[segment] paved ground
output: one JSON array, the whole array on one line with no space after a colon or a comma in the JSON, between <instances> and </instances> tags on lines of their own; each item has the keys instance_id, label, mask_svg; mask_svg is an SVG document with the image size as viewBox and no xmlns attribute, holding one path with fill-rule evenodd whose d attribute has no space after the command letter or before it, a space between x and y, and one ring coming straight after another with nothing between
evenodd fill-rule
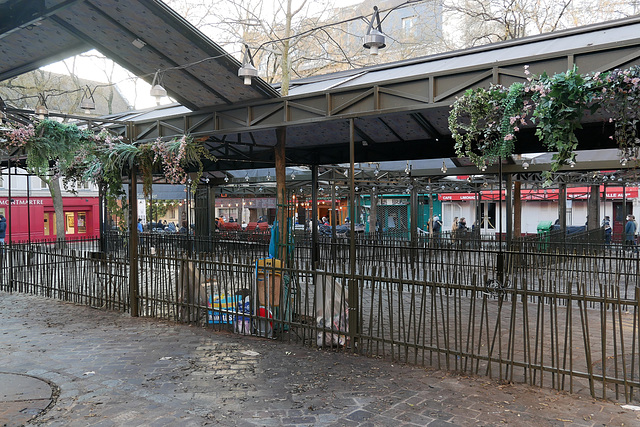
<instances>
[{"instance_id":1,"label":"paved ground","mask_svg":"<svg viewBox=\"0 0 640 427\"><path fill-rule=\"evenodd\" d=\"M0 404L0 425L97 426L198 426L206 425L255 426L299 425L304 426L504 425L561 426L640 425L640 412L613 403L517 385L496 383L481 377L460 376L435 370L392 364L388 361L304 348L263 339L236 335L98 310L38 297L0 292L0 396L12 405ZM52 401L45 412L27 422L48 400Z\"/></svg>"}]
</instances>

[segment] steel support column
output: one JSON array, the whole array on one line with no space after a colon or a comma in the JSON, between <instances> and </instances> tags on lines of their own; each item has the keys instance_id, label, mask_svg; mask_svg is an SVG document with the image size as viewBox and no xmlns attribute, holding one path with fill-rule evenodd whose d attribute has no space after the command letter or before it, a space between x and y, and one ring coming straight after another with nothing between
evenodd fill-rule
<instances>
[{"instance_id":1,"label":"steel support column","mask_svg":"<svg viewBox=\"0 0 640 427\"><path fill-rule=\"evenodd\" d=\"M318 166L314 164L311 168L312 189L311 190L312 201L311 226L311 233L312 241L311 246L312 268L314 269L318 268L319 258L318 224Z\"/></svg>"},{"instance_id":2,"label":"steel support column","mask_svg":"<svg viewBox=\"0 0 640 427\"><path fill-rule=\"evenodd\" d=\"M129 220L129 286L130 312L132 317L139 317L138 302L138 241L137 218L138 214L137 193L137 167L134 165L131 169L130 175L129 196L129 207L130 211Z\"/></svg>"},{"instance_id":3,"label":"steel support column","mask_svg":"<svg viewBox=\"0 0 640 427\"><path fill-rule=\"evenodd\" d=\"M371 200L370 201L370 205L369 228L369 233L375 233L373 234L376 238L378 237L377 230L378 226L379 226L378 222L377 203L378 202L377 197L377 189L375 186L371 191L370 196Z\"/></svg>"},{"instance_id":4,"label":"steel support column","mask_svg":"<svg viewBox=\"0 0 640 427\"><path fill-rule=\"evenodd\" d=\"M215 210L216 203L215 198L215 187L211 185L207 181L207 206L208 236L211 238L214 234L216 229ZM210 248L212 250L214 249Z\"/></svg>"},{"instance_id":5,"label":"steel support column","mask_svg":"<svg viewBox=\"0 0 640 427\"><path fill-rule=\"evenodd\" d=\"M507 174L506 179L506 231L506 242L507 250L511 250L512 246L513 232L513 174Z\"/></svg>"},{"instance_id":6,"label":"steel support column","mask_svg":"<svg viewBox=\"0 0 640 427\"><path fill-rule=\"evenodd\" d=\"M357 352L360 318L358 309L359 305L359 293L358 282L355 277L356 275L356 257L355 234L355 138L355 134L354 119L349 119L350 131L350 183L349 181L350 191L349 216L350 220L349 271L350 275L348 291L349 299L349 330L353 352Z\"/></svg>"},{"instance_id":7,"label":"steel support column","mask_svg":"<svg viewBox=\"0 0 640 427\"><path fill-rule=\"evenodd\" d=\"M410 203L410 229L411 253L411 261L412 265L417 266L417 256L418 236L417 230L418 216L418 193L417 188L415 184L414 178L411 178Z\"/></svg>"},{"instance_id":8,"label":"steel support column","mask_svg":"<svg viewBox=\"0 0 640 427\"><path fill-rule=\"evenodd\" d=\"M9 248L13 248L12 235L12 188L11 159L9 157L8 162L8 201L7 210L5 214L7 223L6 234L7 239L4 240L9 242ZM9 251L3 250L2 253L3 258L8 256L8 266L9 292L13 291L14 272L13 265L13 257L10 249Z\"/></svg>"},{"instance_id":9,"label":"steel support column","mask_svg":"<svg viewBox=\"0 0 640 427\"><path fill-rule=\"evenodd\" d=\"M335 171L336 170L332 169L331 174L331 210L330 214L331 236L331 258L334 263L337 259L336 246L337 242L336 225L336 188Z\"/></svg>"},{"instance_id":10,"label":"steel support column","mask_svg":"<svg viewBox=\"0 0 640 427\"><path fill-rule=\"evenodd\" d=\"M433 225L434 223L433 218L434 214L433 207L434 207L433 200L433 192L431 188L431 178L429 178L429 195L428 193L429 201L429 213L428 226L430 242L431 242L431 238L433 237Z\"/></svg>"}]
</instances>

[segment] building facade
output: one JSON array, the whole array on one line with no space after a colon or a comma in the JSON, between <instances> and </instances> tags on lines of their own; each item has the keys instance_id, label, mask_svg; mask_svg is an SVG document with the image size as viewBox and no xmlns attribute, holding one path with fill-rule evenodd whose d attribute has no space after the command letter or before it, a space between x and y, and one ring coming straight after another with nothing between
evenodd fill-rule
<instances>
[{"instance_id":1,"label":"building facade","mask_svg":"<svg viewBox=\"0 0 640 427\"><path fill-rule=\"evenodd\" d=\"M59 230L56 229L56 216L51 195L47 186L38 176L28 176L24 170L12 169L12 174L10 178L7 170L3 168L0 178L0 213L7 218L7 233L6 242L49 241L55 240ZM75 189L75 193L63 189L64 228L64 236L68 239L83 239L98 238L100 234L100 205L97 188L92 184L85 184Z\"/></svg>"}]
</instances>

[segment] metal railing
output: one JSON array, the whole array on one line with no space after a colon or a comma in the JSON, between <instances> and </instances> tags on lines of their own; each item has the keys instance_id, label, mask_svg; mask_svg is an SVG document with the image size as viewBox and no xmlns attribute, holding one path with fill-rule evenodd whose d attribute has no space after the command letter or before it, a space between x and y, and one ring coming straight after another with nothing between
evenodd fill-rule
<instances>
[{"instance_id":1,"label":"metal railing","mask_svg":"<svg viewBox=\"0 0 640 427\"><path fill-rule=\"evenodd\" d=\"M531 239L511 244L447 236L414 242L362 234L356 238L357 271L348 271L348 237L337 243L322 239L319 270L312 270L308 242L297 238L295 264L288 268L276 265L257 265L255 261L267 257L267 243L224 238L198 239L184 235L156 236L144 234L141 241L138 262L138 314L300 343L387 358L391 360L460 371L627 402L637 401L640 384L640 257L628 248L598 244L596 235L566 246L552 246L553 239ZM98 241L75 242L64 244L13 244L2 247L0 290L30 293L103 308L130 311L127 237L117 234ZM341 255L334 260L332 251Z\"/></svg>"}]
</instances>

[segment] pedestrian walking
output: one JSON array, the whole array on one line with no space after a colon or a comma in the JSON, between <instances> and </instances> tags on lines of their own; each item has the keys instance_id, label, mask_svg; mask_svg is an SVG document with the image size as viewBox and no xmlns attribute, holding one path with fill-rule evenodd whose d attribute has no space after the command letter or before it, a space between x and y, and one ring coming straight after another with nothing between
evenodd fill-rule
<instances>
[{"instance_id":1,"label":"pedestrian walking","mask_svg":"<svg viewBox=\"0 0 640 427\"><path fill-rule=\"evenodd\" d=\"M440 217L436 215L433 219L432 224L433 236L436 246L440 246L440 236L442 227L442 223L439 218Z\"/></svg>"},{"instance_id":2,"label":"pedestrian walking","mask_svg":"<svg viewBox=\"0 0 640 427\"><path fill-rule=\"evenodd\" d=\"M609 216L605 216L603 220L602 225L604 229L605 237L605 242L606 246L611 244L612 236L612 228L610 222L610 218Z\"/></svg>"},{"instance_id":3,"label":"pedestrian walking","mask_svg":"<svg viewBox=\"0 0 640 427\"><path fill-rule=\"evenodd\" d=\"M4 245L5 241L7 224L5 216L0 214L0 245Z\"/></svg>"},{"instance_id":4,"label":"pedestrian walking","mask_svg":"<svg viewBox=\"0 0 640 427\"><path fill-rule=\"evenodd\" d=\"M630 250L632 249L636 252L635 243L635 236L637 228L632 215L627 215L625 227L625 235L624 246Z\"/></svg>"}]
</instances>

